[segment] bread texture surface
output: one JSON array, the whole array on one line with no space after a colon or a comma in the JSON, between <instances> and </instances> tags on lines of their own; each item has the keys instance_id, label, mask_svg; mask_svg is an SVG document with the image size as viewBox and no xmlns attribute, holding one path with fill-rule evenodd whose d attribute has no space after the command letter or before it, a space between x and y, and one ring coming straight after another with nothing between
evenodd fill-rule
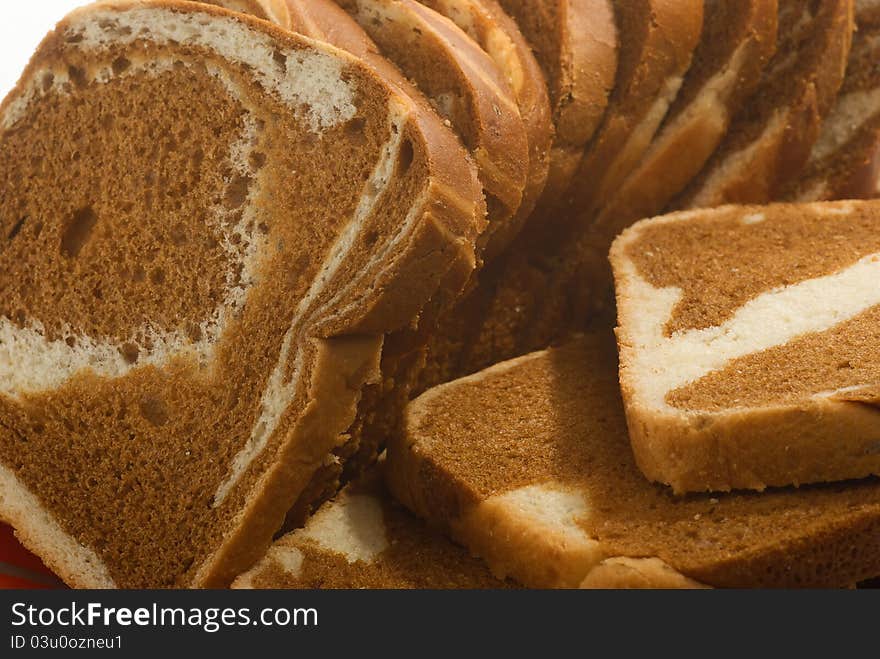
<instances>
[{"instance_id":1,"label":"bread texture surface","mask_svg":"<svg viewBox=\"0 0 880 659\"><path fill-rule=\"evenodd\" d=\"M877 231L880 209L875 202L843 202L720 208L677 213L638 223L618 237L611 254L617 293L622 387L635 457L648 478L670 484L677 491L747 489L857 478L880 473L880 431L876 424L878 356L874 346L880 299L876 285L880 252Z\"/></svg>"},{"instance_id":2,"label":"bread texture surface","mask_svg":"<svg viewBox=\"0 0 880 659\"><path fill-rule=\"evenodd\" d=\"M263 559L250 570L236 579L232 588L278 589L283 588L369 588L392 589L507 588L512 584L494 578L486 565L436 531L431 530L390 498L376 469L349 485L311 517L304 527L290 533L275 541Z\"/></svg>"},{"instance_id":3,"label":"bread texture surface","mask_svg":"<svg viewBox=\"0 0 880 659\"><path fill-rule=\"evenodd\" d=\"M377 380L384 335L408 325L457 264L475 265L475 242L482 226L480 188L462 151L437 152L430 136L432 120L363 63L330 46L303 39L243 14L189 2L109 2L69 14L43 42L16 88L0 107L0 151L3 157L0 334L0 517L16 527L18 537L70 585L98 587L214 586L227 584L265 550L291 504L344 439L365 386Z\"/></svg>"},{"instance_id":4,"label":"bread texture surface","mask_svg":"<svg viewBox=\"0 0 880 659\"><path fill-rule=\"evenodd\" d=\"M427 392L413 402L407 412L406 433L389 445L388 478L392 493L410 509L439 526L487 562L497 576L508 576L530 587L703 587L845 587L880 570L880 480L732 494L673 496L667 488L648 483L635 464L627 436L626 418L620 396L614 335L608 326L562 347L521 357Z\"/></svg>"}]
</instances>

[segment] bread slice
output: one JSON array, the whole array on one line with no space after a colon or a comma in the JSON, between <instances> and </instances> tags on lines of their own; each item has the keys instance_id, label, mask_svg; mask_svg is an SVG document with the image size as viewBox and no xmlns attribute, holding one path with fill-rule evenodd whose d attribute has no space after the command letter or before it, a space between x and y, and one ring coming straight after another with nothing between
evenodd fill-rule
<instances>
[{"instance_id":1,"label":"bread slice","mask_svg":"<svg viewBox=\"0 0 880 659\"><path fill-rule=\"evenodd\" d=\"M498 0L504 10L515 19L525 37L532 47L548 83L555 135L550 155L550 170L541 203L541 221L555 224L554 220L563 220L548 211L553 208L568 188L586 146L592 138L604 115L615 80L618 58L618 40L612 0Z\"/></svg>"},{"instance_id":2,"label":"bread slice","mask_svg":"<svg viewBox=\"0 0 880 659\"><path fill-rule=\"evenodd\" d=\"M615 5L620 42L620 57L615 85L604 120L578 167L567 200L569 206L578 217L577 224L584 227L611 197L644 155L680 89L699 41L703 22L703 0L618 0Z\"/></svg>"},{"instance_id":3,"label":"bread slice","mask_svg":"<svg viewBox=\"0 0 880 659\"><path fill-rule=\"evenodd\" d=\"M400 589L404 588L437 589L460 588L478 589L510 587L510 583L495 579L485 565L436 531L431 531L388 496L377 469L373 470L348 486L310 518L305 527L292 532L275 541L266 554L252 569L238 577L233 583L232 588L278 589L287 588Z\"/></svg>"},{"instance_id":4,"label":"bread slice","mask_svg":"<svg viewBox=\"0 0 880 659\"><path fill-rule=\"evenodd\" d=\"M436 110L451 123L475 158L486 196L489 226L481 239L485 259L490 260L503 251L519 228L515 220L526 184L529 170L528 140L514 93L504 76L489 56L450 20L414 0L341 0L337 3L352 16L378 45L382 54L396 64L431 101Z\"/></svg>"},{"instance_id":5,"label":"bread slice","mask_svg":"<svg viewBox=\"0 0 880 659\"><path fill-rule=\"evenodd\" d=\"M800 175L808 160L824 119L831 110L844 77L853 31L853 0L779 0L779 40L777 53L766 70L757 91L735 119L728 134L706 166L682 194L670 203L670 210L716 206L728 203L766 203L778 198L788 183Z\"/></svg>"},{"instance_id":6,"label":"bread slice","mask_svg":"<svg viewBox=\"0 0 880 659\"><path fill-rule=\"evenodd\" d=\"M553 125L546 81L541 68L516 23L495 0L421 0L424 4L451 20L488 54L508 83L517 101L519 112L525 127L529 150L529 165L528 176L521 203L511 228L512 233L517 233L532 214L547 182L551 144L553 137Z\"/></svg>"},{"instance_id":7,"label":"bread slice","mask_svg":"<svg viewBox=\"0 0 880 659\"><path fill-rule=\"evenodd\" d=\"M0 517L15 527L19 538L70 585L100 587L212 586L225 584L264 552L290 505L345 437L364 386L375 379L384 335L409 324L453 268L475 266L475 239L482 226L480 187L463 149L436 151L442 125L432 113L424 113L359 60L325 44L298 38L267 23L202 4L182 2L110 2L72 12L42 43L18 85L0 107L2 178L0 277Z\"/></svg>"},{"instance_id":8,"label":"bread slice","mask_svg":"<svg viewBox=\"0 0 880 659\"><path fill-rule=\"evenodd\" d=\"M679 213L640 222L622 234L611 251L617 290L622 385L635 457L647 478L670 484L677 492L749 488L838 480L880 474L880 427L877 423L879 358L876 348L880 298L876 277L880 274L880 205L870 201L723 208Z\"/></svg>"},{"instance_id":9,"label":"bread slice","mask_svg":"<svg viewBox=\"0 0 880 659\"><path fill-rule=\"evenodd\" d=\"M880 571L880 482L876 480L753 493L672 497L667 489L647 482L633 463L618 383L614 334L606 327L564 346L508 361L466 378L434 388L414 401L408 410L405 435L390 443L387 474L392 493L419 515L444 528L488 564L496 575L506 575L531 587L716 586L740 587L779 586L846 587Z\"/></svg>"},{"instance_id":10,"label":"bread slice","mask_svg":"<svg viewBox=\"0 0 880 659\"><path fill-rule=\"evenodd\" d=\"M698 174L726 133L732 117L755 88L767 63L775 52L777 32L777 0L747 0L739 2L707 2L701 40L681 90L669 111L657 135L638 166L604 203L591 227L589 243L598 245L604 255L616 234L634 221L661 213L670 201Z\"/></svg>"},{"instance_id":11,"label":"bread slice","mask_svg":"<svg viewBox=\"0 0 880 659\"><path fill-rule=\"evenodd\" d=\"M880 179L880 68L876 65L880 57L880 4L866 0L856 0L856 29L845 78L834 107L823 124L821 133L814 147L803 175L791 184L786 192L781 195L785 200L802 202L856 198L869 198L878 196Z\"/></svg>"}]
</instances>

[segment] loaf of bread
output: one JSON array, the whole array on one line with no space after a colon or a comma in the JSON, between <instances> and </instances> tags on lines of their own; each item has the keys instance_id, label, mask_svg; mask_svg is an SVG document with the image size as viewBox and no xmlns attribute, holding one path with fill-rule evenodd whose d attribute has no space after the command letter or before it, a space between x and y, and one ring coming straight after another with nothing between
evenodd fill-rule
<instances>
[{"instance_id":1,"label":"loaf of bread","mask_svg":"<svg viewBox=\"0 0 880 659\"><path fill-rule=\"evenodd\" d=\"M428 588L432 589L465 588L474 589L511 587L510 583L494 578L486 565L436 531L430 530L388 496L377 471L373 470L349 485L308 520L305 526L278 539L256 565L235 580L233 588L277 589L282 588L340 588L349 589L370 588L393 589Z\"/></svg>"},{"instance_id":2,"label":"loaf of bread","mask_svg":"<svg viewBox=\"0 0 880 659\"><path fill-rule=\"evenodd\" d=\"M406 434L390 442L387 473L392 493L412 511L444 529L489 564L494 573L533 587L669 587L707 585L721 587L846 587L880 572L880 483L877 479L824 486L810 486L753 493L673 497L666 488L649 483L636 467L627 435L626 420L620 397L614 338L608 326L562 347L504 362L472 376L433 388L414 401L406 413Z\"/></svg>"},{"instance_id":3,"label":"loaf of bread","mask_svg":"<svg viewBox=\"0 0 880 659\"><path fill-rule=\"evenodd\" d=\"M854 201L844 202L722 208L678 213L637 223L618 238L611 252L617 291L622 387L633 449L639 466L649 479L670 484L678 492L764 487L858 478L880 473L880 427L877 423L879 354L876 348L880 314L880 234L880 204Z\"/></svg>"},{"instance_id":4,"label":"loaf of bread","mask_svg":"<svg viewBox=\"0 0 880 659\"><path fill-rule=\"evenodd\" d=\"M203 4L163 1L96 4L70 14L42 43L18 85L0 107L1 209L0 292L0 518L13 525L22 541L70 585L100 587L213 586L227 584L265 550L290 506L345 438L365 384L376 381L384 335L409 325L454 268L474 268L476 239L483 225L480 187L463 149L438 150L445 127L360 61L320 42L305 40L261 21Z\"/></svg>"}]
</instances>

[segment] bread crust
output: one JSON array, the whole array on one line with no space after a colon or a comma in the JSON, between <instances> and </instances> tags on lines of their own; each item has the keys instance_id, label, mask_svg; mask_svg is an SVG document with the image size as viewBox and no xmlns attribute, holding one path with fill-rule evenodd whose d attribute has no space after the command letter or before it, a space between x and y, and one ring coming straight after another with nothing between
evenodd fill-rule
<instances>
[{"instance_id":1,"label":"bread crust","mask_svg":"<svg viewBox=\"0 0 880 659\"><path fill-rule=\"evenodd\" d=\"M487 198L488 210L488 225L479 242L485 259L489 260L503 251L516 234L515 219L527 181L529 160L526 132L513 92L491 58L452 22L431 9L412 0L344 0L339 3L361 26L379 46L382 54L396 64L426 95L444 118L450 121L474 156ZM419 48L411 47L412 35L417 35ZM372 20L379 15L383 20Z\"/></svg>"},{"instance_id":2,"label":"bread crust","mask_svg":"<svg viewBox=\"0 0 880 659\"><path fill-rule=\"evenodd\" d=\"M791 54L783 47L771 63L768 76L753 96L754 106L747 102L740 116L734 118L729 133L702 171L679 196L670 203L669 210L709 207L732 203L766 203L779 198L787 185L803 171L820 131L822 122L830 110L843 80L854 27L853 0L822 0L813 19L809 37L802 42L810 52L802 54L792 70L783 65ZM782 67L780 75L772 75L775 67Z\"/></svg>"},{"instance_id":3,"label":"bread crust","mask_svg":"<svg viewBox=\"0 0 880 659\"><path fill-rule=\"evenodd\" d=\"M551 151L547 184L539 205L538 215L545 221L554 221L552 210L567 189L586 146L602 120L615 79L618 55L618 39L611 0L501 0L500 4L516 21L535 51L548 83L555 137Z\"/></svg>"},{"instance_id":4,"label":"bread crust","mask_svg":"<svg viewBox=\"0 0 880 659\"><path fill-rule=\"evenodd\" d=\"M735 9L741 14L732 43L722 62L706 63L701 60L714 52L719 29L729 32L732 28L719 22L729 18L728 14L706 15L707 21L712 21L713 31L704 30L702 40L694 56L698 70L690 70L678 98L639 165L601 209L590 231L596 234L595 242L608 245L615 235L633 221L659 214L702 168L724 136L736 111L759 82L765 66L775 51L777 30L777 0L750 0L736 5ZM716 5L711 11L726 11L731 8Z\"/></svg>"},{"instance_id":5,"label":"bread crust","mask_svg":"<svg viewBox=\"0 0 880 659\"><path fill-rule=\"evenodd\" d=\"M177 585L194 587L223 586L261 555L299 491L338 445L346 441L345 430L351 424L364 387L378 379L378 364L384 334L407 326L441 285L455 279L460 285L476 264L475 242L484 225L481 189L475 168L459 144L431 111L419 106L359 60L328 45L294 35L267 22L202 4L175 0L161 0L156 2L104 3L73 12L46 38L14 91L0 107L3 111L23 92L29 80L57 51L64 32L73 20L89 20L90 11L125 11L146 9L170 16L197 13L211 20L233 20L256 34L267 35L280 49L314 49L340 61L379 88L405 118L402 129L427 171L421 206L413 207L414 219L407 246L375 269L372 288L357 297L352 309L312 325L312 337L302 344L307 364L307 402L300 417L285 430L276 454L245 498L246 504L230 518L221 544L177 578ZM0 514L16 525L23 542L38 553L71 585L100 587L130 585L123 579L102 579L103 566L83 568L83 561L70 561L55 548L59 544L36 521L52 514L51 509L19 515L4 505ZM118 575L124 566L116 566L111 570Z\"/></svg>"},{"instance_id":6,"label":"bread crust","mask_svg":"<svg viewBox=\"0 0 880 659\"><path fill-rule=\"evenodd\" d=\"M508 82L516 98L527 136L529 148L529 173L519 209L511 224L510 233L516 235L531 216L546 185L549 169L550 150L554 133L546 81L540 66L516 23L495 0L426 0L423 4L442 14L455 23L486 51Z\"/></svg>"},{"instance_id":7,"label":"bread crust","mask_svg":"<svg viewBox=\"0 0 880 659\"><path fill-rule=\"evenodd\" d=\"M626 69L620 70L603 124L579 165L566 201L567 206L576 214L576 225L587 227L594 221L596 213L608 200L641 159L678 93L699 41L703 22L703 0L674 1L670 0L651 0L644 5L644 15L633 17L618 9L618 21L636 21L644 34L644 40L636 46L631 46Z\"/></svg>"}]
</instances>

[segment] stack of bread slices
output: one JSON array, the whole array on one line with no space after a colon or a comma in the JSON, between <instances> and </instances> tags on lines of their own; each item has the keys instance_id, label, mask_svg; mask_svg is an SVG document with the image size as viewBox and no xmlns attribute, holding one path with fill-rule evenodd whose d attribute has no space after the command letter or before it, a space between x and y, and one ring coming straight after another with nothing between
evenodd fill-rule
<instances>
[{"instance_id":1,"label":"stack of bread slices","mask_svg":"<svg viewBox=\"0 0 880 659\"><path fill-rule=\"evenodd\" d=\"M79 587L394 588L851 587L880 574L880 200L880 85L880 1L857 0L110 0L73 11L46 37L0 111L0 519L67 584Z\"/></svg>"}]
</instances>

